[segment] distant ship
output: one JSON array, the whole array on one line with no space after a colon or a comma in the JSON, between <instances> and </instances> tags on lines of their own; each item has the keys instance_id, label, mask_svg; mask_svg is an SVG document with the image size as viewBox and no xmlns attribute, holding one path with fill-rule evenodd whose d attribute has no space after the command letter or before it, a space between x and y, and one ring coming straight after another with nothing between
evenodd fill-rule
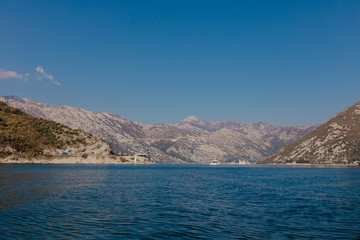
<instances>
[{"instance_id":1,"label":"distant ship","mask_svg":"<svg viewBox=\"0 0 360 240\"><path fill-rule=\"evenodd\" d=\"M220 164L218 160L214 160L209 164L212 165L219 165Z\"/></svg>"}]
</instances>

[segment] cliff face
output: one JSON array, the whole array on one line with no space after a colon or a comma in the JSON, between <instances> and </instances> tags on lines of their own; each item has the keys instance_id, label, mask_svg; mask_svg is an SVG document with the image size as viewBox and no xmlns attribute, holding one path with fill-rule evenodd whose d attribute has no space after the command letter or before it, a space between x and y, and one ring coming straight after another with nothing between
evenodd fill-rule
<instances>
[{"instance_id":1,"label":"cliff face","mask_svg":"<svg viewBox=\"0 0 360 240\"><path fill-rule=\"evenodd\" d=\"M4 102L0 101L0 159L12 159L14 160L22 158L37 158L46 157L48 158L61 156L64 151L70 156L80 156L85 158L91 155L109 155L112 151L111 147L104 141L80 130L74 130L61 124L51 121L37 118L25 113L18 109L7 106Z\"/></svg>"},{"instance_id":2,"label":"cliff face","mask_svg":"<svg viewBox=\"0 0 360 240\"><path fill-rule=\"evenodd\" d=\"M239 123L227 121L207 122L192 116L174 125L165 124L149 125L133 122L111 113L93 113L83 109L66 106L54 107L23 98L15 97L0 97L0 100L4 101L11 106L18 108L34 116L52 120L75 129L80 129L103 139L109 143L116 153L126 153L130 154L143 153L150 155L153 160L162 163L210 163L213 159L217 159L224 163L241 160L256 162L277 153L280 148L301 138L317 127L308 127L304 126L288 127L272 126L265 122L259 122L248 124Z\"/></svg>"},{"instance_id":3,"label":"cliff face","mask_svg":"<svg viewBox=\"0 0 360 240\"><path fill-rule=\"evenodd\" d=\"M354 105L341 112L324 124L300 140L281 149L278 154L267 159L262 163L291 164L300 163L323 164L357 164L360 160L360 101Z\"/></svg>"}]
</instances>

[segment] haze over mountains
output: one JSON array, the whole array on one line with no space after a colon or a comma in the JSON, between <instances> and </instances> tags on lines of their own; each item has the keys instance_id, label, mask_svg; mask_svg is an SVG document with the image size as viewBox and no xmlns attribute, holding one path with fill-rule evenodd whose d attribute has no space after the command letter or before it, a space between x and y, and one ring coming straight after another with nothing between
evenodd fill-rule
<instances>
[{"instance_id":1,"label":"haze over mountains","mask_svg":"<svg viewBox=\"0 0 360 240\"><path fill-rule=\"evenodd\" d=\"M93 113L80 108L65 106L53 107L49 105L36 102L29 99L12 96L0 97L0 99L10 106L18 108L36 117L52 120L63 124L75 129L80 129L103 139L108 142L116 153L145 153L150 155L152 159L160 163L208 163L212 160L216 159L224 163L242 160L256 162L271 156L278 152L282 147L299 139L314 130L317 126L301 126L289 127L273 126L265 122L258 122L246 124L228 121L206 122L194 116L190 116L179 123L174 125L166 124L147 125L131 121L110 113Z\"/></svg>"}]
</instances>

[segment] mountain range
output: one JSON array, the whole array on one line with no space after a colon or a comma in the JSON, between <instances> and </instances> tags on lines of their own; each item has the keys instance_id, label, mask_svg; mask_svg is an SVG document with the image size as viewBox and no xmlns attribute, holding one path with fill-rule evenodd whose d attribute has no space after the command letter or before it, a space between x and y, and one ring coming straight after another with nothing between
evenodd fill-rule
<instances>
[{"instance_id":1,"label":"mountain range","mask_svg":"<svg viewBox=\"0 0 360 240\"><path fill-rule=\"evenodd\" d=\"M54 107L27 99L14 96L5 96L0 99L12 107L18 108L34 117L48 119L66 125L73 129L80 129L105 140L111 145L115 153L124 153L129 154L142 153L150 155L153 160L160 163L208 163L215 159L225 163L247 161L252 163L263 160L275 154L283 147L300 139L319 126L298 126L290 127L274 126L264 122L258 122L247 124L228 121L206 122L194 116L189 117L178 123L173 125L163 123L154 125L143 124L131 121L110 113L95 113L79 108L67 106Z\"/></svg>"},{"instance_id":2,"label":"mountain range","mask_svg":"<svg viewBox=\"0 0 360 240\"><path fill-rule=\"evenodd\" d=\"M303 164L360 164L360 101L354 105L337 114L337 115L321 126L300 140L281 149L278 154L267 159L262 163L287 164L294 164L298 163Z\"/></svg>"}]
</instances>

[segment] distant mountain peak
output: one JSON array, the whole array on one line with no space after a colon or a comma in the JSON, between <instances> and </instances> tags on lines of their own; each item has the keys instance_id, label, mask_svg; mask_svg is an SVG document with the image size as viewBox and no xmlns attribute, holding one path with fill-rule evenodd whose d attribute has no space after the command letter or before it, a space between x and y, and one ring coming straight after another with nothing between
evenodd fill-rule
<instances>
[{"instance_id":1,"label":"distant mountain peak","mask_svg":"<svg viewBox=\"0 0 360 240\"><path fill-rule=\"evenodd\" d=\"M33 100L25 98L18 97L13 95L8 95L10 96L3 96L2 98L6 100L11 100L21 102L34 102Z\"/></svg>"},{"instance_id":2,"label":"distant mountain peak","mask_svg":"<svg viewBox=\"0 0 360 240\"><path fill-rule=\"evenodd\" d=\"M191 115L189 116L182 121L183 122L197 122L201 121L202 122L206 122L201 119L193 115Z\"/></svg>"},{"instance_id":3,"label":"distant mountain peak","mask_svg":"<svg viewBox=\"0 0 360 240\"><path fill-rule=\"evenodd\" d=\"M7 95L9 96L3 96L4 99L9 99L18 100L22 100L22 98L12 95Z\"/></svg>"},{"instance_id":4,"label":"distant mountain peak","mask_svg":"<svg viewBox=\"0 0 360 240\"><path fill-rule=\"evenodd\" d=\"M5 102L9 102L25 104L42 105L42 106L51 107L51 106L47 104L43 104L35 101L31 99L19 97L13 95L10 95L6 96L0 96L0 100Z\"/></svg>"}]
</instances>

